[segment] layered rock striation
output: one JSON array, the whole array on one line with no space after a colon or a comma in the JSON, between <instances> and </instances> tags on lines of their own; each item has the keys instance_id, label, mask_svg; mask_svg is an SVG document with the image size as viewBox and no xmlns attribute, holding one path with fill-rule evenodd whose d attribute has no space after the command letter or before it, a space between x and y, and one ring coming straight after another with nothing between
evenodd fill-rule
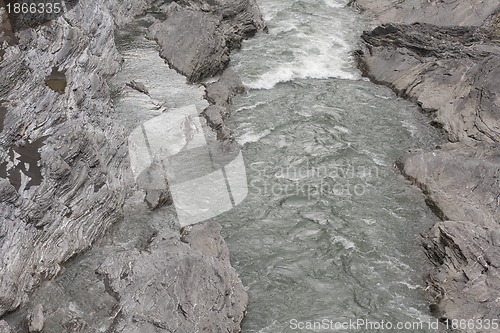
<instances>
[{"instance_id":1,"label":"layered rock striation","mask_svg":"<svg viewBox=\"0 0 500 333\"><path fill-rule=\"evenodd\" d=\"M120 57L113 44L114 18L105 1L80 1L73 9L57 19L43 25L18 31L19 44L6 47L0 69L0 93L5 114L3 121L3 130L0 134L0 178L0 258L1 273L0 288L0 314L12 311L26 302L29 293L43 280L51 279L61 271L60 264L87 248L120 218L121 207L130 188L125 176L127 168L125 137L119 128L115 128L109 119L109 115L113 110L110 105L106 79L120 68ZM67 83L63 91L55 91L45 83L55 68L64 73ZM130 7L130 15L141 13L149 3L129 1L122 5Z\"/></svg>"},{"instance_id":2,"label":"layered rock striation","mask_svg":"<svg viewBox=\"0 0 500 333\"><path fill-rule=\"evenodd\" d=\"M497 257L499 249L498 234L500 230L500 193L498 182L500 171L500 156L498 152L500 137L500 37L500 6L496 0L473 2L452 1L440 2L413 0L402 1L384 0L356 0L353 4L359 8L372 12L382 25L362 35L367 49L357 52L360 70L375 82L389 86L399 95L414 101L431 117L431 124L443 130L450 142L430 151L414 150L399 159L397 165L404 175L423 190L428 204L442 220L425 236L424 245L427 254L436 268L427 276L428 288L433 299L432 310L440 319L495 319L500 315L498 269Z\"/></svg>"},{"instance_id":3,"label":"layered rock striation","mask_svg":"<svg viewBox=\"0 0 500 333\"><path fill-rule=\"evenodd\" d=\"M105 318L94 313L94 318L87 318L72 308L72 301L62 302L68 295L63 293L55 309L52 300L32 302L31 295L41 288L49 291L44 295L59 295L56 279L67 269L66 262L91 248L96 241L102 239L122 216L125 201L134 191L128 156L126 132L112 121L113 110L107 79L119 70L122 60L114 45L114 31L155 4L161 6L164 2L149 0L134 1L80 0L64 14L52 20L16 31L14 37L1 45L0 80L0 304L0 319L5 316L15 331L49 329L53 332L92 332L113 329L123 332L163 331L192 332L196 330L239 332L246 305L246 295L239 279L230 264L219 226L197 226L181 235L177 229L154 234L147 247L136 249L113 247L109 253L109 258L96 272L99 278L92 282L92 290L106 300L99 311L110 310L109 316ZM242 40L265 27L254 1L213 2L195 1L180 1L167 6L167 20L151 31L163 31L172 53L163 48L167 61L193 81L222 73L228 60L228 52ZM175 33L168 34L169 29L179 28L179 19L186 28L186 18L190 19L187 30L175 32L183 39L175 39ZM198 37L199 31L215 33L206 40L189 40L186 36ZM229 86L218 89L226 94L226 102L237 89ZM0 320L0 330L9 331L9 324ZM144 283L152 283L152 289L143 289ZM3 36L11 36L13 31L5 31ZM133 270L122 274L126 266ZM179 61L189 65L176 65Z\"/></svg>"}]
</instances>

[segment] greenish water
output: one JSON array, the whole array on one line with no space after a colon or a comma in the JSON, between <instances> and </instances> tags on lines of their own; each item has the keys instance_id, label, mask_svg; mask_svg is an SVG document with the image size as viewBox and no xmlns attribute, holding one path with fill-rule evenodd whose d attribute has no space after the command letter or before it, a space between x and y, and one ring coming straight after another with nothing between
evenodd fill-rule
<instances>
[{"instance_id":1,"label":"greenish water","mask_svg":"<svg viewBox=\"0 0 500 333\"><path fill-rule=\"evenodd\" d=\"M228 125L242 145L248 173L250 192L246 200L233 210L214 219L222 224L233 262L248 290L250 302L242 332L336 332L334 324L360 320L410 324L422 321L423 325L414 324L408 332L436 332L427 325L435 321L429 314L423 286L423 276L427 263L420 245L420 236L438 220L424 203L421 192L404 180L394 166L395 160L410 148L431 147L442 139L428 124L429 120L416 106L397 97L389 90L362 79L350 54L359 44L358 37L367 24L341 0L319 1L290 1L273 0L259 3L269 24L269 32L245 42L243 49L233 56L231 66L237 70L250 91L235 102ZM358 331L405 331L401 329L374 326L360 326ZM308 323L327 321L328 325L307 330Z\"/></svg>"},{"instance_id":2,"label":"greenish water","mask_svg":"<svg viewBox=\"0 0 500 333\"><path fill-rule=\"evenodd\" d=\"M362 318L377 321L430 321L421 280L426 262L420 246L420 234L428 229L437 220L425 205L420 191L406 182L394 167L394 160L409 148L431 146L436 139L432 129L425 125L426 119L414 106L397 98L391 91L365 81L333 80L304 80L278 85L270 90L252 90L238 102L229 123L243 144L251 193L240 206L214 219L222 224L233 262L249 292L250 302L244 332L292 332L289 323L292 319L306 321L326 319L341 322Z\"/></svg>"},{"instance_id":3,"label":"greenish water","mask_svg":"<svg viewBox=\"0 0 500 333\"><path fill-rule=\"evenodd\" d=\"M345 0L311 1L292 1L272 0L260 5L269 24L269 34L262 34L245 42L241 51L232 55L232 66L242 77L249 91L235 100L228 125L241 145L248 178L249 194L241 204L212 220L221 223L232 261L247 289L250 301L242 332L349 332L333 324L359 320L370 320L373 326L359 326L358 332L406 331L375 326L383 322L414 324L423 321L406 332L437 332L427 326L435 321L429 314L422 281L427 262L420 244L420 235L438 221L425 204L421 192L404 180L394 166L395 160L409 148L431 147L442 140L428 124L429 120L416 106L397 97L390 90L362 79L351 56L359 41L358 37L366 25L359 14L346 7ZM155 44L138 37L143 31L144 21L119 35L120 51L125 57L124 70L113 79L117 122L131 130L139 124L173 108L195 103L200 111L204 108L203 91L198 85L185 85L185 79L170 71L159 57ZM138 195L127 206L124 225L130 226L125 232L136 238L165 223L175 226L175 212L171 207L148 213ZM143 81L150 93L150 97L124 86L130 80ZM331 325L308 329L315 322Z\"/></svg>"}]
</instances>

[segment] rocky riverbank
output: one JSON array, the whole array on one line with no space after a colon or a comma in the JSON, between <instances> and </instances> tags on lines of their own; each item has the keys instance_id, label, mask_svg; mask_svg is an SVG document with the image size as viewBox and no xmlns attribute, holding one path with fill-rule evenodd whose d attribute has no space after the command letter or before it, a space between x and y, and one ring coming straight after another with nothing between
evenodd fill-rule
<instances>
[{"instance_id":1,"label":"rocky riverbank","mask_svg":"<svg viewBox=\"0 0 500 333\"><path fill-rule=\"evenodd\" d=\"M230 49L238 47L240 41L265 27L254 1L212 2L208 9L198 1L180 1L170 4L154 0L128 1L79 0L61 17L15 31L18 40L9 39L9 43L2 46L0 69L0 146L0 268L0 319L0 332L48 331L52 332L92 332L113 330L123 332L167 331L190 332L197 330L238 332L246 307L246 293L229 260L228 252L216 223L179 230L178 226L151 231L149 238L130 247L106 241L113 226L121 223L125 201L135 192L129 164L126 132L112 121L113 110L107 79L121 69L122 60L114 44L114 31L155 5L155 13L165 13L165 20L157 20L156 26L163 31L162 38L174 38L179 32L167 29L185 29L182 40L165 39L166 43L173 43L182 54L166 54L165 44L163 54L171 65L195 81L221 73L227 63ZM242 87L232 72L226 72L218 83L213 83L207 90L208 99L214 106L206 115L221 138L230 138L221 121L227 116L227 103ZM79 267L75 276L86 276L87 285L81 286L92 301L88 308L71 285L72 264ZM98 265L88 264L78 256L94 247L98 241L100 250L109 258ZM217 32L217 43L208 45L196 32L206 28ZM202 66L198 52L213 52L218 58ZM12 35L12 26L2 25L6 37ZM179 56L192 62L183 67L178 66ZM192 17L193 26L187 26L183 20ZM204 17L205 27L198 24L200 15Z\"/></svg>"},{"instance_id":2,"label":"rocky riverbank","mask_svg":"<svg viewBox=\"0 0 500 333\"><path fill-rule=\"evenodd\" d=\"M381 25L362 35L367 49L357 52L360 70L374 82L389 86L399 95L416 102L431 119L431 124L445 132L450 142L431 151L411 151L396 163L404 175L423 190L428 204L442 220L425 236L424 247L435 268L427 277L428 289L433 301L431 309L440 319L494 319L500 316L499 294L500 290L498 254L500 227L500 191L499 187L500 157L498 153L500 137L500 31L500 7L497 0L486 0L477 2L410 0L404 2L389 0L356 0L350 3L359 9L372 12Z\"/></svg>"}]
</instances>

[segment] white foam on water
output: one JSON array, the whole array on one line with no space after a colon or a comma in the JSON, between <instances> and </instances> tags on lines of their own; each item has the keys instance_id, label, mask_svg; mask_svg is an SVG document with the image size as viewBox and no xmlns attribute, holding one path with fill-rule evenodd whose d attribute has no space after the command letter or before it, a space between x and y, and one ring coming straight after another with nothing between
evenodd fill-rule
<instances>
[{"instance_id":1,"label":"white foam on water","mask_svg":"<svg viewBox=\"0 0 500 333\"><path fill-rule=\"evenodd\" d=\"M377 223L378 222L374 219L362 219L362 221L366 223L368 225L372 225Z\"/></svg>"},{"instance_id":2,"label":"white foam on water","mask_svg":"<svg viewBox=\"0 0 500 333\"><path fill-rule=\"evenodd\" d=\"M339 235L336 235L331 237L332 243L338 243L342 244L345 249L356 249L355 243L348 239L344 237Z\"/></svg>"},{"instance_id":3,"label":"white foam on water","mask_svg":"<svg viewBox=\"0 0 500 333\"><path fill-rule=\"evenodd\" d=\"M350 80L354 80L359 79L359 75L348 70L351 60L349 46L343 41L332 35L324 34L319 35L295 33L295 37L300 36L302 47L298 49L293 50L293 61L286 63L277 64L277 67L270 69L254 79L244 81L247 87L254 89L270 89L280 82L288 82L298 79L321 79L334 78Z\"/></svg>"},{"instance_id":4,"label":"white foam on water","mask_svg":"<svg viewBox=\"0 0 500 333\"><path fill-rule=\"evenodd\" d=\"M264 105L267 103L263 102L258 102L256 103L251 105L245 106L240 107L234 110L233 113L235 113L247 111L251 111L262 105ZM241 123L241 125L246 124L250 124L248 123Z\"/></svg>"},{"instance_id":5,"label":"white foam on water","mask_svg":"<svg viewBox=\"0 0 500 333\"><path fill-rule=\"evenodd\" d=\"M278 322L275 320L273 320L271 324L259 330L257 333L272 333L277 332L278 329L282 328L282 324Z\"/></svg>"},{"instance_id":6,"label":"white foam on water","mask_svg":"<svg viewBox=\"0 0 500 333\"><path fill-rule=\"evenodd\" d=\"M253 81L246 81L244 82L247 87L251 89L264 89L268 90L273 88L277 84L283 82L290 82L296 79L319 79L334 78L350 80L354 80L358 79L358 76L343 70L338 63L331 64L325 61L321 61L321 57L317 57L311 56L295 63L287 65L284 65L261 75L261 77Z\"/></svg>"},{"instance_id":7,"label":"white foam on water","mask_svg":"<svg viewBox=\"0 0 500 333\"><path fill-rule=\"evenodd\" d=\"M349 16L343 0L314 0L306 2L302 0L295 1L270 4L266 2L260 3L269 28L269 34L263 34L258 37L248 41L243 46L243 51L234 57L234 65L242 76L244 84L251 89L270 89L280 82L289 82L299 79L321 79L334 78L350 80L357 80L362 78L356 69L352 55L353 47L354 31L347 29L345 19Z\"/></svg>"},{"instance_id":8,"label":"white foam on water","mask_svg":"<svg viewBox=\"0 0 500 333\"><path fill-rule=\"evenodd\" d=\"M342 8L348 5L347 4L347 3L342 1L336 0L323 0L326 5L332 8Z\"/></svg>"},{"instance_id":9,"label":"white foam on water","mask_svg":"<svg viewBox=\"0 0 500 333\"><path fill-rule=\"evenodd\" d=\"M256 142L260 140L262 138L270 134L271 132L270 130L266 130L259 133L255 133L253 130L249 130L242 135L237 138L236 139L237 142L242 146L247 143Z\"/></svg>"},{"instance_id":10,"label":"white foam on water","mask_svg":"<svg viewBox=\"0 0 500 333\"><path fill-rule=\"evenodd\" d=\"M405 286L410 289L414 290L420 288L422 288L422 286L417 284L411 284L407 282L404 281L400 281L399 283Z\"/></svg>"},{"instance_id":11,"label":"white foam on water","mask_svg":"<svg viewBox=\"0 0 500 333\"><path fill-rule=\"evenodd\" d=\"M347 128L343 126L337 125L335 125L334 128L335 129L340 132L346 134L351 133L351 131Z\"/></svg>"}]
</instances>

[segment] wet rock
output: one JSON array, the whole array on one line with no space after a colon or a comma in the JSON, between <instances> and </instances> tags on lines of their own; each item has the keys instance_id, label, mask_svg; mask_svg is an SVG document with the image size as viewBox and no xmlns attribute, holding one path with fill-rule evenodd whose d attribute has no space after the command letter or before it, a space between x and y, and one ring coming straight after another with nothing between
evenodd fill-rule
<instances>
[{"instance_id":1,"label":"wet rock","mask_svg":"<svg viewBox=\"0 0 500 333\"><path fill-rule=\"evenodd\" d=\"M206 97L210 104L217 105L226 108L231 104L234 97L241 94L245 91L245 87L242 82L239 76L231 69L226 69L222 74L217 82L211 83L206 86Z\"/></svg>"},{"instance_id":2,"label":"wet rock","mask_svg":"<svg viewBox=\"0 0 500 333\"><path fill-rule=\"evenodd\" d=\"M8 157L4 163L6 163L5 173L0 170L0 177L7 178L12 185L19 191L27 190L32 186L40 185L42 181L41 171L38 165L41 157L39 151L44 144L46 138L42 137L35 141L30 143L23 141L18 142L19 146L15 145L10 146L7 152Z\"/></svg>"},{"instance_id":3,"label":"wet rock","mask_svg":"<svg viewBox=\"0 0 500 333\"><path fill-rule=\"evenodd\" d=\"M375 29L371 32L365 32L362 37L369 50L359 57L361 68L373 81L387 85L401 95L416 101L425 110L432 113L434 124L445 129L451 141L479 140L496 142L500 140L500 93L496 86L500 78L500 46L488 40L480 28L464 27L439 27L423 24L404 25L394 24L386 24Z\"/></svg>"},{"instance_id":4,"label":"wet rock","mask_svg":"<svg viewBox=\"0 0 500 333\"><path fill-rule=\"evenodd\" d=\"M30 314L27 319L28 323L28 328L29 332L40 332L43 330L44 322L43 306L40 304L36 304L33 308Z\"/></svg>"},{"instance_id":5,"label":"wet rock","mask_svg":"<svg viewBox=\"0 0 500 333\"><path fill-rule=\"evenodd\" d=\"M500 317L500 310L498 306L498 295L500 291L500 275L498 258L500 258L500 229L485 227L466 221L444 221L436 224L429 233L424 243L427 254L437 269L430 273L428 277L428 290L433 299L435 306L439 311L439 317L443 320L449 320L461 318L471 318L494 319ZM473 329L466 332L478 332Z\"/></svg>"},{"instance_id":6,"label":"wet rock","mask_svg":"<svg viewBox=\"0 0 500 333\"><path fill-rule=\"evenodd\" d=\"M55 67L53 67L52 70L51 74L46 77L45 82L46 85L53 90L61 94L63 94L67 85L67 81L65 73L65 71L60 71Z\"/></svg>"},{"instance_id":7,"label":"wet rock","mask_svg":"<svg viewBox=\"0 0 500 333\"><path fill-rule=\"evenodd\" d=\"M353 0L351 4L361 9L371 11L381 23L398 23L411 24L416 22L425 23L441 26L482 26L492 13L498 9L499 5L497 0L486 0L478 2L466 2L459 0L442 1L424 0L408 0L404 1L392 0Z\"/></svg>"},{"instance_id":8,"label":"wet rock","mask_svg":"<svg viewBox=\"0 0 500 333\"><path fill-rule=\"evenodd\" d=\"M144 200L150 210L154 210L165 205L173 203L172 202L172 198L168 188L164 190L158 189L147 189L145 190L146 194Z\"/></svg>"},{"instance_id":9,"label":"wet rock","mask_svg":"<svg viewBox=\"0 0 500 333\"><path fill-rule=\"evenodd\" d=\"M239 47L242 39L264 30L265 26L257 6L254 0L236 0L219 2L187 1L176 2L167 7L167 19L151 26L149 30L149 37L157 41L161 49L161 54L173 68L187 77L189 81L194 82L220 74L228 64L230 50Z\"/></svg>"},{"instance_id":10,"label":"wet rock","mask_svg":"<svg viewBox=\"0 0 500 333\"><path fill-rule=\"evenodd\" d=\"M362 9L371 11L384 24L362 35L368 51L357 53L359 66L363 73L375 82L389 86L401 96L416 101L431 118L431 123L445 132L452 143L443 145L434 151L412 151L398 160L397 165L407 178L422 189L428 205L443 221L435 225L423 241L426 253L436 268L427 276L428 290L432 298L431 312L443 320L458 319L494 319L500 316L497 297L500 286L495 258L499 258L500 189L499 185L500 157L498 153L500 138L500 91L497 86L500 79L499 12L500 6L497 0L486 0L476 4L454 1L437 2L422 0L397 1L393 0L354 0L353 4Z\"/></svg>"},{"instance_id":11,"label":"wet rock","mask_svg":"<svg viewBox=\"0 0 500 333\"><path fill-rule=\"evenodd\" d=\"M206 108L203 112L204 117L207 119L207 123L213 128L216 130L220 130L224 124L223 118L226 114L227 113L227 109L217 105L210 105L210 106Z\"/></svg>"},{"instance_id":12,"label":"wet rock","mask_svg":"<svg viewBox=\"0 0 500 333\"><path fill-rule=\"evenodd\" d=\"M500 310L497 304L497 296L500 289L500 284L497 259L500 254L500 229L498 223L500 219L500 163L499 144L489 144L479 143L468 146L461 143L446 144L440 150L412 152L400 159L397 164L405 176L421 188L426 196L426 202L443 221L435 225L424 240L424 247L429 258L436 267L426 278L430 294L435 308L442 319L478 318L488 319L499 318Z\"/></svg>"},{"instance_id":13,"label":"wet rock","mask_svg":"<svg viewBox=\"0 0 500 333\"><path fill-rule=\"evenodd\" d=\"M172 15L163 23L155 24L151 29L151 35L158 42L162 49L161 54L175 70L184 75L192 82L216 75L222 71L229 62L229 49L226 45L226 41L222 31L219 27L220 22L216 16L207 13L188 10L182 10Z\"/></svg>"},{"instance_id":14,"label":"wet rock","mask_svg":"<svg viewBox=\"0 0 500 333\"><path fill-rule=\"evenodd\" d=\"M75 8L49 24L38 26L36 31L28 27L17 32L19 43L6 47L0 70L0 99L7 112L0 135L0 173L6 176L0 182L0 218L2 222L0 244L0 267L7 267L0 275L0 316L26 304L32 291L42 282L52 278L62 271L61 263L89 248L95 241L103 236L113 223L120 219L123 204L132 187L126 176L127 172L126 135L108 118L112 111L106 79L120 68L121 59L114 46L114 31L119 11L112 12L107 7L131 6L120 22L125 22L144 10L147 1L133 1L115 2L100 0L75 2ZM53 73L54 68L65 73L66 87L56 94L45 85L45 78ZM30 161L24 151L43 138L43 146L36 147L37 161ZM27 183L26 173L38 172L36 182L26 186L18 185ZM8 169L22 171L11 178L7 177ZM104 176L105 183L98 192L94 192L94 184L102 184Z\"/></svg>"},{"instance_id":15,"label":"wet rock","mask_svg":"<svg viewBox=\"0 0 500 333\"><path fill-rule=\"evenodd\" d=\"M0 102L0 132L4 131L3 130L4 124L4 120L6 116L7 112L6 108L3 107Z\"/></svg>"},{"instance_id":16,"label":"wet rock","mask_svg":"<svg viewBox=\"0 0 500 333\"><path fill-rule=\"evenodd\" d=\"M423 190L428 202L442 220L467 221L478 225L496 229L500 220L500 178L500 163L499 144L489 144L479 143L467 146L461 143L442 145L442 149L427 151L412 152L401 158L397 163L403 174Z\"/></svg>"},{"instance_id":17,"label":"wet rock","mask_svg":"<svg viewBox=\"0 0 500 333\"><path fill-rule=\"evenodd\" d=\"M221 227L216 224L198 224L185 229L182 243L178 235L167 233L158 233L144 251L132 250L115 253L99 267L98 272L120 302L121 315L117 317L117 321L114 326L116 331L125 332L167 331L186 332L202 331L219 332L240 332L240 324L246 309L247 297L242 285L234 270L230 265L227 248L220 234Z\"/></svg>"},{"instance_id":18,"label":"wet rock","mask_svg":"<svg viewBox=\"0 0 500 333\"><path fill-rule=\"evenodd\" d=\"M244 92L245 88L238 75L231 69L226 69L217 81L206 85L206 99L211 105L204 110L202 114L206 119L208 124L217 134L217 139L221 141L232 140L232 135L230 129L225 126L224 121L230 116L229 107L234 97Z\"/></svg>"}]
</instances>

